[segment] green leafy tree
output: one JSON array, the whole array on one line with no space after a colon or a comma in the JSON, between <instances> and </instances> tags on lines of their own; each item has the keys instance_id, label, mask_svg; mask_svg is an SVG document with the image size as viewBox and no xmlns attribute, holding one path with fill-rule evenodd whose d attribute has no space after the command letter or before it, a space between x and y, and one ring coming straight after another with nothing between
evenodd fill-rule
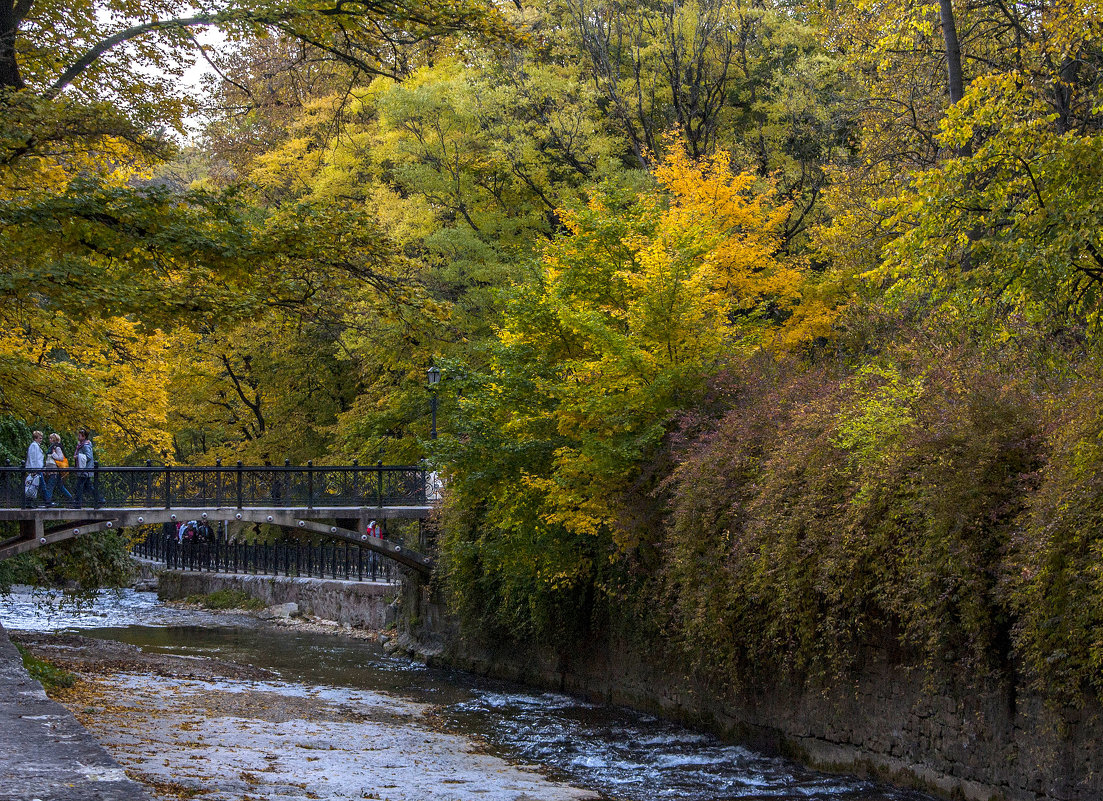
<instances>
[{"instance_id":1,"label":"green leafy tree","mask_svg":"<svg viewBox=\"0 0 1103 801\"><path fill-rule=\"evenodd\" d=\"M517 287L486 370L466 375L456 412L456 437L447 451L454 478L449 486L450 524L444 548L450 588L464 612L518 636L534 634L554 641L585 628L605 600L611 567L636 548L633 532L619 524L624 496L646 460L655 454L675 414L700 399L705 377L734 353L749 352L767 342L795 342L812 334L807 327L814 315L789 314L779 326L770 310L800 306L805 276L798 266L776 258L786 209L776 205L769 187L757 187L753 176L731 174L724 153L700 164L676 150L655 173L663 194L607 185L582 208L562 214L569 231L545 247L538 279Z\"/></svg>"}]
</instances>

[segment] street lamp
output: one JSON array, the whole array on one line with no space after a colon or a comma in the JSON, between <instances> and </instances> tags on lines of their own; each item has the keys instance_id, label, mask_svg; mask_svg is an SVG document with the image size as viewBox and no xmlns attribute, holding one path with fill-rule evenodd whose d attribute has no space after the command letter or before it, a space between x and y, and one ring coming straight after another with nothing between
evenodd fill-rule
<instances>
[{"instance_id":1,"label":"street lamp","mask_svg":"<svg viewBox=\"0 0 1103 801\"><path fill-rule=\"evenodd\" d=\"M431 425L430 438L434 440L437 438L436 425L437 406L438 400L437 393L437 389L441 376L441 372L439 368L434 365L428 369L427 374L428 382L431 393Z\"/></svg>"}]
</instances>

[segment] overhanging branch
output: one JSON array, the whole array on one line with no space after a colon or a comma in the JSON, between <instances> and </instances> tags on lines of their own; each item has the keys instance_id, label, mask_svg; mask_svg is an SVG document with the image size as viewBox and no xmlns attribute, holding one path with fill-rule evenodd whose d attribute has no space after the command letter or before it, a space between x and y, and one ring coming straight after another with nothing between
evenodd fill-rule
<instances>
[{"instance_id":1,"label":"overhanging branch","mask_svg":"<svg viewBox=\"0 0 1103 801\"><path fill-rule=\"evenodd\" d=\"M463 14L453 21L447 22L438 21L411 8L388 2L352 2L337 0L332 7L327 8L256 11L235 10L164 20L152 20L122 30L92 46L73 63L62 74L43 94L48 98L54 98L105 54L120 45L153 32L179 31L202 27L215 27L223 25L254 25L278 27L285 34L302 38L304 33L288 27L288 23L310 17L359 19L379 15L442 30L464 26ZM349 53L346 59L355 66L378 73L378 69L373 69Z\"/></svg>"}]
</instances>

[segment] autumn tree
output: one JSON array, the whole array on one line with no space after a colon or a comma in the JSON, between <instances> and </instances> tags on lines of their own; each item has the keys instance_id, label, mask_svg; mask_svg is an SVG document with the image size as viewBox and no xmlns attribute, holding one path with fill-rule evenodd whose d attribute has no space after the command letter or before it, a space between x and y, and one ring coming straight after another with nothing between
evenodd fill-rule
<instances>
[{"instance_id":1,"label":"autumn tree","mask_svg":"<svg viewBox=\"0 0 1103 801\"><path fill-rule=\"evenodd\" d=\"M647 107L610 114L618 99L633 104L641 92L605 78L584 10L565 3L542 9L520 5L504 13L526 35L527 47L414 50L399 75L362 82L309 48L260 45L239 52L227 66L219 97L226 111L210 130L210 144L239 177L253 183L258 203L271 204L288 197L323 197L371 209L418 270L418 279L433 304L418 315L384 316L370 336L354 335L361 386L369 388L342 419L343 451L419 453L409 438L426 428L423 369L435 357L467 359L480 350L500 313L500 286L530 280L522 268L545 240L566 230L560 209L577 204L601 181L641 182L644 164L664 153L663 137L671 126L681 126L691 154L706 154L721 144L730 146L734 161L772 179L787 211L781 248L799 253L826 179L820 164L836 148L845 146L847 123L837 108L839 89L830 60L820 50L805 21L775 9L710 2L699 8L603 9L611 25L632 30L648 56L638 63L623 41L614 59L626 79L647 82Z\"/></svg>"},{"instance_id":2,"label":"autumn tree","mask_svg":"<svg viewBox=\"0 0 1103 801\"><path fill-rule=\"evenodd\" d=\"M1089 233L1097 228L1094 169L1098 161L1098 21L1091 9L1076 3L1053 3L1030 15L1015 6L980 4L968 9L965 23L959 18L964 84L950 93L936 69L945 55L930 12L906 6L888 6L912 21L889 29L882 19L856 6L842 31L871 33L877 61L856 53L869 94L861 161L842 170L830 202L836 213L833 225L820 231L824 252L842 266L881 281L895 299L922 298L934 310L941 303L982 314L996 306L1059 327L1093 321L1098 313L1100 242ZM925 93L908 89L924 111L897 104L904 114L884 113L907 84L898 69L923 59L934 82ZM883 149L912 141L911 155Z\"/></svg>"},{"instance_id":3,"label":"autumn tree","mask_svg":"<svg viewBox=\"0 0 1103 801\"><path fill-rule=\"evenodd\" d=\"M600 575L635 546L619 522L622 495L664 436L676 412L696 403L705 377L735 355L809 340L829 324L830 312L816 301L802 264L778 256L787 208L776 202L773 189L749 174L732 174L727 153L697 163L678 147L654 172L657 192L607 183L583 206L562 213L569 231L545 246L536 278L516 287L487 370L455 366L463 395L458 401L456 439L447 447L455 477L450 485L451 529L446 547L451 587L464 610L514 633L558 637L587 624L586 604L598 602Z\"/></svg>"},{"instance_id":4,"label":"autumn tree","mask_svg":"<svg viewBox=\"0 0 1103 801\"><path fill-rule=\"evenodd\" d=\"M694 158L707 157L720 147L733 153L742 164L776 180L779 193L791 206L785 229L785 245L800 249L808 224L819 216L818 200L827 183L821 166L849 146L851 122L846 105L846 82L838 75L836 62L819 47L811 19L793 8L768 2L745 3L740 0L705 0L683 3L622 4L598 0L565 0L559 15L573 45L585 55L585 73L627 143L635 163L647 166L663 155L665 137L676 127Z\"/></svg>"},{"instance_id":5,"label":"autumn tree","mask_svg":"<svg viewBox=\"0 0 1103 801\"><path fill-rule=\"evenodd\" d=\"M255 203L272 206L292 200L360 210L378 220L395 249L407 292L391 304L377 302L379 293L394 286L340 284L349 294L327 290L328 310L344 310L342 344L355 368L344 377L362 389L340 422L341 453L374 459L385 451L392 458L412 459L425 454L417 440L428 432L424 369L435 357L464 356L472 345L492 335L500 287L519 277L518 265L562 225L557 215L560 204L577 200L586 181L618 171L610 139L597 121L592 95L554 70L527 63L517 75L486 52L468 65L450 57L415 71L401 82L379 76L362 88L318 77L309 93L261 76L245 64L231 73L226 99L273 92L282 100L239 117L232 109L212 127L212 144L250 188ZM266 148L254 151L236 147L241 131L258 126L280 130ZM574 92L573 100L551 111L548 93Z\"/></svg>"},{"instance_id":6,"label":"autumn tree","mask_svg":"<svg viewBox=\"0 0 1103 801\"><path fill-rule=\"evenodd\" d=\"M94 374L93 363L78 356L96 353L108 363L124 355L156 363L156 352L134 354L109 332L140 320L146 331L206 319L237 319L263 306L293 303L310 294L307 261L335 270L362 276L384 240L335 256L332 247L320 239L308 246L302 236L323 234L312 210L257 208L230 187L181 188L147 180L152 170L175 150L165 129L183 129L185 115L196 107L174 80L197 51L194 30L216 26L236 45L260 35L301 42L351 73L395 75L394 50L465 29L475 35L510 35L497 14L485 6L457 4L444 11L411 3L384 7L357 3L263 2L202 8L170 0L155 6L127 1L67 4L18 0L0 5L0 103L4 111L0 137L0 217L3 221L5 275L0 312L12 337L6 349L3 409L28 416L67 415L107 431L110 417L134 413L114 406L100 414L91 399L117 405L134 394L113 392L114 386L86 382L51 391L44 371L52 365L71 366L86 379ZM78 329L84 343L64 334L65 324Z\"/></svg>"}]
</instances>

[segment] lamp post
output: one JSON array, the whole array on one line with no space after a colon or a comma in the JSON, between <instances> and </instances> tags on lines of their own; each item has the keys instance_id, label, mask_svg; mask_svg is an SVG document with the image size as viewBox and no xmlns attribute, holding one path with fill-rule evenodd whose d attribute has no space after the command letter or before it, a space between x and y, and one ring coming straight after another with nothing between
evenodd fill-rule
<instances>
[{"instance_id":1,"label":"lamp post","mask_svg":"<svg viewBox=\"0 0 1103 801\"><path fill-rule=\"evenodd\" d=\"M427 370L427 376L431 394L431 423L430 438L434 440L437 438L436 426L437 406L438 401L437 390L441 375L440 368L433 366Z\"/></svg>"}]
</instances>

